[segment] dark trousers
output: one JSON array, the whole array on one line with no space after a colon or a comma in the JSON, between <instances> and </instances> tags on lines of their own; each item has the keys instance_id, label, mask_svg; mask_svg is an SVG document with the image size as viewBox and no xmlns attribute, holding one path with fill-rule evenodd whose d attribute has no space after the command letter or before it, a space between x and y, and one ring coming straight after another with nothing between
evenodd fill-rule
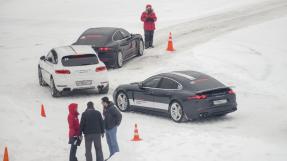
<instances>
[{"instance_id":1,"label":"dark trousers","mask_svg":"<svg viewBox=\"0 0 287 161\"><path fill-rule=\"evenodd\" d=\"M77 149L77 145L75 145L71 144L70 153L69 161L78 161L76 155Z\"/></svg>"},{"instance_id":2,"label":"dark trousers","mask_svg":"<svg viewBox=\"0 0 287 161\"><path fill-rule=\"evenodd\" d=\"M85 143L86 155L85 153L86 157L86 161L90 161L94 160L92 158L92 154L91 150L92 146L92 143L94 143L94 145L96 153L96 161L103 161L104 159L103 160L103 155L101 143L101 134L89 134L85 135Z\"/></svg>"},{"instance_id":3,"label":"dark trousers","mask_svg":"<svg viewBox=\"0 0 287 161\"><path fill-rule=\"evenodd\" d=\"M117 141L117 126L115 127L111 128L113 129L106 130L106 139L109 147L110 155L111 156L117 152L119 152L119 147Z\"/></svg>"},{"instance_id":4,"label":"dark trousers","mask_svg":"<svg viewBox=\"0 0 287 161\"><path fill-rule=\"evenodd\" d=\"M144 31L145 37L145 47L148 48L153 46L153 42L154 30L146 30Z\"/></svg>"}]
</instances>

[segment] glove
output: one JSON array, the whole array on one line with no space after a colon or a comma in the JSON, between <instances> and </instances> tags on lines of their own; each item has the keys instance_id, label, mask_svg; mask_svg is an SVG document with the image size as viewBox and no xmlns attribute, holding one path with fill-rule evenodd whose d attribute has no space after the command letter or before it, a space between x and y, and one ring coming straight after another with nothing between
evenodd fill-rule
<instances>
[{"instance_id":1,"label":"glove","mask_svg":"<svg viewBox=\"0 0 287 161\"><path fill-rule=\"evenodd\" d=\"M74 145L78 144L77 143L78 136L73 136L73 140L72 144Z\"/></svg>"},{"instance_id":2,"label":"glove","mask_svg":"<svg viewBox=\"0 0 287 161\"><path fill-rule=\"evenodd\" d=\"M154 19L152 18L146 18L146 22L154 22Z\"/></svg>"}]
</instances>

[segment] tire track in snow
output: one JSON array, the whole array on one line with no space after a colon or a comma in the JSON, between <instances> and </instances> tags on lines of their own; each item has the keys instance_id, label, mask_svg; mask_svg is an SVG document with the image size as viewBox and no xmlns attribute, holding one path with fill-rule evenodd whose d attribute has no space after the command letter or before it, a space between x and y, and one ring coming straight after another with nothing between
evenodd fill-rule
<instances>
[{"instance_id":1,"label":"tire track in snow","mask_svg":"<svg viewBox=\"0 0 287 161\"><path fill-rule=\"evenodd\" d=\"M261 23L287 15L287 0L269 0L263 2L242 6L238 8L231 9L228 11L215 14L192 20L162 29L156 31L155 36L155 44L156 48L146 50L144 56L132 60L126 63L128 64L124 68L130 72L134 72L140 70L138 66L145 67L145 73L156 73L154 69L158 69L158 65L164 65L171 62L170 60L174 58L174 56L163 55L163 53L166 53L165 48L167 44L168 37L168 33L172 32L173 35L174 45L177 51L177 52L188 51L195 46L230 32L236 30ZM112 71L113 74L117 75L117 73ZM157 62L152 64L148 62ZM149 63L149 66L144 65Z\"/></svg>"},{"instance_id":2,"label":"tire track in snow","mask_svg":"<svg viewBox=\"0 0 287 161\"><path fill-rule=\"evenodd\" d=\"M177 56L184 51L188 51L195 46L230 32L236 30L268 21L282 16L287 15L287 0L270 0L266 1L249 5L242 6L228 11L215 14L196 19L183 23L172 26L162 29L156 31L155 36L155 44L156 48L146 50L144 56L134 59L128 62L126 66L116 72L112 71L113 75L117 75L122 72L118 71L127 71L131 73L138 72L136 71L140 70L145 73L143 75L149 75L155 73L162 72L160 67L171 63L176 57L175 55L163 54L166 53L165 48L167 44L168 34L171 31L173 34L173 38L175 47L178 53ZM139 66L143 68L143 66L145 70L141 70ZM118 78L117 82L118 81L122 82ZM156 62L152 64L149 62Z\"/></svg>"},{"instance_id":3,"label":"tire track in snow","mask_svg":"<svg viewBox=\"0 0 287 161\"><path fill-rule=\"evenodd\" d=\"M155 45L161 47L159 48L165 47L168 37L168 33L172 32L175 42L175 46L178 50L187 46L194 46L198 44L206 42L212 39L229 32L235 30L249 26L265 22L282 16L287 14L287 0L270 0L259 3L244 6L230 10L226 12L219 13L212 15L192 20L188 22L182 23L162 29L158 30L155 34ZM187 38L190 41L186 41Z\"/></svg>"}]
</instances>

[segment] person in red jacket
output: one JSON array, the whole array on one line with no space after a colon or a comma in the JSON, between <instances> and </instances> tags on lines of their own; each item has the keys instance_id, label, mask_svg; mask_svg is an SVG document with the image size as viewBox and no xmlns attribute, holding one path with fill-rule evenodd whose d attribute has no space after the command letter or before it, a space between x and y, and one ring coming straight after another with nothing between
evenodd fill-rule
<instances>
[{"instance_id":1,"label":"person in red jacket","mask_svg":"<svg viewBox=\"0 0 287 161\"><path fill-rule=\"evenodd\" d=\"M145 43L145 48L153 48L153 38L155 27L155 22L157 19L155 12L153 10L151 5L149 4L146 5L146 10L142 13L141 17L141 21L145 22L144 23L144 27Z\"/></svg>"},{"instance_id":2,"label":"person in red jacket","mask_svg":"<svg viewBox=\"0 0 287 161\"><path fill-rule=\"evenodd\" d=\"M80 141L81 141L80 132L80 126L79 122L78 117L79 114L77 110L78 106L76 103L72 103L68 106L69 112L68 116L69 132L69 144L71 144L70 153L69 161L78 161L76 156L77 146L78 146Z\"/></svg>"}]
</instances>

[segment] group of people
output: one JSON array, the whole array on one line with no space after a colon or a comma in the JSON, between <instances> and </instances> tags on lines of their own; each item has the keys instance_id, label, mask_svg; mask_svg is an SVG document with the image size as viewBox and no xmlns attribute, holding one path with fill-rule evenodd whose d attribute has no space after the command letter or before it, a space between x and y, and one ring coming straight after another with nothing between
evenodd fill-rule
<instances>
[{"instance_id":1,"label":"group of people","mask_svg":"<svg viewBox=\"0 0 287 161\"><path fill-rule=\"evenodd\" d=\"M96 154L96 161L104 161L101 142L101 138L103 138L105 134L110 153L110 156L106 160L108 159L117 152L119 152L119 147L117 141L117 127L120 125L122 117L121 113L117 110L114 104L110 101L108 97L102 97L101 101L103 108L103 113L104 119L100 112L94 108L93 102L88 102L86 110L82 114L80 123L78 117L79 113L78 110L78 106L76 103L72 103L68 106L69 110L68 120L69 128L69 144L71 144L70 152L69 161L78 161L76 155L77 147L80 146L81 142L83 138L82 136L84 133L85 147L85 151L86 161L92 161L92 155L91 148L93 143L95 148Z\"/></svg>"}]
</instances>

